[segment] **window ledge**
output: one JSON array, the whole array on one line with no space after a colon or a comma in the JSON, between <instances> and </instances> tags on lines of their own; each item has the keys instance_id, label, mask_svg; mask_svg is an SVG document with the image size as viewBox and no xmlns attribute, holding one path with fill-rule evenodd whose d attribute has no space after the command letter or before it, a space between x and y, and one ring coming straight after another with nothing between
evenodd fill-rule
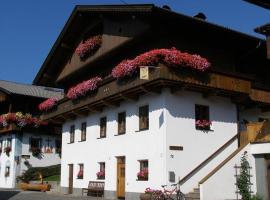
<instances>
[{"instance_id":1,"label":"window ledge","mask_svg":"<svg viewBox=\"0 0 270 200\"><path fill-rule=\"evenodd\" d=\"M118 134L113 135L115 136L119 136L127 134L125 133L120 133Z\"/></svg>"},{"instance_id":2,"label":"window ledge","mask_svg":"<svg viewBox=\"0 0 270 200\"><path fill-rule=\"evenodd\" d=\"M197 131L210 132L214 132L214 130L212 129L196 129Z\"/></svg>"},{"instance_id":3,"label":"window ledge","mask_svg":"<svg viewBox=\"0 0 270 200\"><path fill-rule=\"evenodd\" d=\"M134 131L136 132L142 132L150 130L149 129L148 127L147 129L142 129Z\"/></svg>"},{"instance_id":4,"label":"window ledge","mask_svg":"<svg viewBox=\"0 0 270 200\"><path fill-rule=\"evenodd\" d=\"M107 137L99 137L96 139L105 139Z\"/></svg>"},{"instance_id":5,"label":"window ledge","mask_svg":"<svg viewBox=\"0 0 270 200\"><path fill-rule=\"evenodd\" d=\"M69 142L66 144L73 144L75 142Z\"/></svg>"},{"instance_id":6,"label":"window ledge","mask_svg":"<svg viewBox=\"0 0 270 200\"><path fill-rule=\"evenodd\" d=\"M136 181L148 181L148 179L136 179Z\"/></svg>"},{"instance_id":7,"label":"window ledge","mask_svg":"<svg viewBox=\"0 0 270 200\"><path fill-rule=\"evenodd\" d=\"M86 142L86 140L79 140L81 141L77 141L80 142Z\"/></svg>"}]
</instances>

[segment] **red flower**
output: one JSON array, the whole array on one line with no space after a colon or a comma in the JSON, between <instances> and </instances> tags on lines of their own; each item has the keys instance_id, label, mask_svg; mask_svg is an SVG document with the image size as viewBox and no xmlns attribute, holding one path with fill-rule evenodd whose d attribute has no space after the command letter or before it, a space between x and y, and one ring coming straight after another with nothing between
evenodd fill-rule
<instances>
[{"instance_id":1,"label":"red flower","mask_svg":"<svg viewBox=\"0 0 270 200\"><path fill-rule=\"evenodd\" d=\"M46 100L39 104L38 107L40 111L47 111L53 108L56 104L58 100L55 98L50 98Z\"/></svg>"},{"instance_id":2,"label":"red flower","mask_svg":"<svg viewBox=\"0 0 270 200\"><path fill-rule=\"evenodd\" d=\"M203 128L204 128L208 127L212 125L212 122L207 120L198 120L195 122L196 126Z\"/></svg>"},{"instance_id":3,"label":"red flower","mask_svg":"<svg viewBox=\"0 0 270 200\"><path fill-rule=\"evenodd\" d=\"M148 177L148 169L144 169L139 172L137 174L138 179L147 179Z\"/></svg>"},{"instance_id":4,"label":"red flower","mask_svg":"<svg viewBox=\"0 0 270 200\"><path fill-rule=\"evenodd\" d=\"M83 172L84 171L80 170L77 175L77 178L81 179L82 177L83 179Z\"/></svg>"},{"instance_id":5,"label":"red flower","mask_svg":"<svg viewBox=\"0 0 270 200\"><path fill-rule=\"evenodd\" d=\"M101 46L102 42L102 37L101 35L98 35L91 37L85 41L81 42L76 49L75 52L80 58L84 58L92 52L96 50Z\"/></svg>"},{"instance_id":6,"label":"red flower","mask_svg":"<svg viewBox=\"0 0 270 200\"><path fill-rule=\"evenodd\" d=\"M97 177L100 178L104 178L105 176L105 171L100 171L96 173Z\"/></svg>"},{"instance_id":7,"label":"red flower","mask_svg":"<svg viewBox=\"0 0 270 200\"><path fill-rule=\"evenodd\" d=\"M71 99L78 99L76 98L84 96L90 91L94 91L96 89L99 82L103 80L99 77L95 77L88 80L82 82L75 86L70 88L67 93L67 97Z\"/></svg>"},{"instance_id":8,"label":"red flower","mask_svg":"<svg viewBox=\"0 0 270 200\"><path fill-rule=\"evenodd\" d=\"M159 63L163 63L168 66L175 67L181 67L179 66L191 68L200 71L205 71L210 67L210 63L206 60L208 59L203 58L198 55L192 55L187 53L183 53L175 48L170 48L172 49L155 49L140 55L131 60L125 60L121 62L115 67L113 68L112 72L112 76L117 79L122 78L128 76L130 76L138 70L139 66L147 66L156 65Z\"/></svg>"}]
</instances>

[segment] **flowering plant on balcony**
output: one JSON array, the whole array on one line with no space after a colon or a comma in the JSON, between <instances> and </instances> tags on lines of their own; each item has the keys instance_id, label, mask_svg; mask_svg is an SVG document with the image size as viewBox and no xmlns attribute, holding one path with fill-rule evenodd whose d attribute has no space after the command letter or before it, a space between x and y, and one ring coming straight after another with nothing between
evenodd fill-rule
<instances>
[{"instance_id":1,"label":"flowering plant on balcony","mask_svg":"<svg viewBox=\"0 0 270 200\"><path fill-rule=\"evenodd\" d=\"M124 77L134 75L132 74L136 73L140 66L151 66L159 64L157 63L162 63L168 66L173 67L184 67L193 69L199 71L203 72L210 68L210 63L204 58L198 55L194 55L186 53L180 51L175 48L170 48L172 49L155 49L142 54L138 56L133 59L128 60L124 60L114 67L111 74L115 78L120 79Z\"/></svg>"},{"instance_id":2,"label":"flowering plant on balcony","mask_svg":"<svg viewBox=\"0 0 270 200\"><path fill-rule=\"evenodd\" d=\"M105 171L100 171L96 173L97 177L97 179L104 179L105 177Z\"/></svg>"},{"instance_id":3,"label":"flowering plant on balcony","mask_svg":"<svg viewBox=\"0 0 270 200\"><path fill-rule=\"evenodd\" d=\"M137 176L138 180L148 180L148 169L143 169L137 173Z\"/></svg>"},{"instance_id":4,"label":"flowering plant on balcony","mask_svg":"<svg viewBox=\"0 0 270 200\"><path fill-rule=\"evenodd\" d=\"M78 180L79 179L83 179L83 170L80 170L77 175Z\"/></svg>"},{"instance_id":5,"label":"flowering plant on balcony","mask_svg":"<svg viewBox=\"0 0 270 200\"><path fill-rule=\"evenodd\" d=\"M102 81L102 78L101 78L97 76L97 77L92 78L76 85L76 86L70 88L67 93L67 97L70 99L74 99L73 100L86 95L91 91L93 91L97 89L98 83Z\"/></svg>"},{"instance_id":6,"label":"flowering plant on balcony","mask_svg":"<svg viewBox=\"0 0 270 200\"><path fill-rule=\"evenodd\" d=\"M202 129L210 129L210 127L212 124L212 122L208 120L196 120L196 122L195 123L197 128Z\"/></svg>"},{"instance_id":7,"label":"flowering plant on balcony","mask_svg":"<svg viewBox=\"0 0 270 200\"><path fill-rule=\"evenodd\" d=\"M86 40L81 42L76 49L75 52L81 59L83 59L85 58L95 51L101 46L102 42L102 35L95 35Z\"/></svg>"},{"instance_id":8,"label":"flowering plant on balcony","mask_svg":"<svg viewBox=\"0 0 270 200\"><path fill-rule=\"evenodd\" d=\"M6 127L13 123L22 128L23 127L28 126L32 126L36 128L37 128L41 125L47 125L47 122L44 122L37 118L33 117L32 116L32 115L28 113L27 114L23 114L20 112L16 112L18 113L9 113L1 115L0 116L0 127Z\"/></svg>"},{"instance_id":9,"label":"flowering plant on balcony","mask_svg":"<svg viewBox=\"0 0 270 200\"><path fill-rule=\"evenodd\" d=\"M44 101L38 105L39 110L42 111L48 111L52 109L54 107L55 107L58 100L54 97L50 98Z\"/></svg>"},{"instance_id":10,"label":"flowering plant on balcony","mask_svg":"<svg viewBox=\"0 0 270 200\"><path fill-rule=\"evenodd\" d=\"M4 148L4 152L5 152L7 156L9 156L11 151L11 147L9 146L8 146Z\"/></svg>"}]
</instances>

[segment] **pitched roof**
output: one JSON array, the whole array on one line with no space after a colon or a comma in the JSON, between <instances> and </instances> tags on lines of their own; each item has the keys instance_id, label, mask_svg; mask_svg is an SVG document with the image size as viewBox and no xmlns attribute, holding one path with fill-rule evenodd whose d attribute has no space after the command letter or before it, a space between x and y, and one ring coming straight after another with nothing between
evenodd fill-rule
<instances>
[{"instance_id":1,"label":"pitched roof","mask_svg":"<svg viewBox=\"0 0 270 200\"><path fill-rule=\"evenodd\" d=\"M243 0L248 2L264 8L269 9L270 9L270 0Z\"/></svg>"},{"instance_id":2,"label":"pitched roof","mask_svg":"<svg viewBox=\"0 0 270 200\"><path fill-rule=\"evenodd\" d=\"M46 98L55 97L60 99L64 97L63 96L64 94L62 89L61 89L46 87L31 85L18 83L2 80L0 80L0 90L8 94L13 94L27 96L35 97L40 98Z\"/></svg>"},{"instance_id":3,"label":"pitched roof","mask_svg":"<svg viewBox=\"0 0 270 200\"><path fill-rule=\"evenodd\" d=\"M81 17L83 13L104 14L117 13L127 14L128 13L147 14L151 17L155 19L158 17L162 18L171 19L175 22L175 24L183 25L183 21L189 22L185 24L192 24L195 26L199 25L206 27L211 30L220 34L228 33L234 36L248 40L259 42L265 42L262 39L222 26L194 17L192 17L163 8L158 7L153 4L130 4L126 5L79 5L75 7L73 11L52 48L32 83L42 85L41 80L43 76L47 72L50 65L49 63L53 59L56 54L56 52L61 51L60 47L66 36L70 31L74 25L76 18Z\"/></svg>"}]
</instances>

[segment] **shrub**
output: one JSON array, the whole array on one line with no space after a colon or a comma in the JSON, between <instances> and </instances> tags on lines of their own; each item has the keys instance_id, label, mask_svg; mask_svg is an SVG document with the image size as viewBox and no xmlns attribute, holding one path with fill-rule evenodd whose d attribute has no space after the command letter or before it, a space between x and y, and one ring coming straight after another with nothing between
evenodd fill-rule
<instances>
[{"instance_id":1,"label":"shrub","mask_svg":"<svg viewBox=\"0 0 270 200\"><path fill-rule=\"evenodd\" d=\"M55 175L59 175L61 171L61 165L59 164L60 165L55 165L44 167L31 167L27 170L20 176L16 177L20 180L27 183L32 180L39 180L40 178L40 173L42 174L43 178L44 178Z\"/></svg>"}]
</instances>

